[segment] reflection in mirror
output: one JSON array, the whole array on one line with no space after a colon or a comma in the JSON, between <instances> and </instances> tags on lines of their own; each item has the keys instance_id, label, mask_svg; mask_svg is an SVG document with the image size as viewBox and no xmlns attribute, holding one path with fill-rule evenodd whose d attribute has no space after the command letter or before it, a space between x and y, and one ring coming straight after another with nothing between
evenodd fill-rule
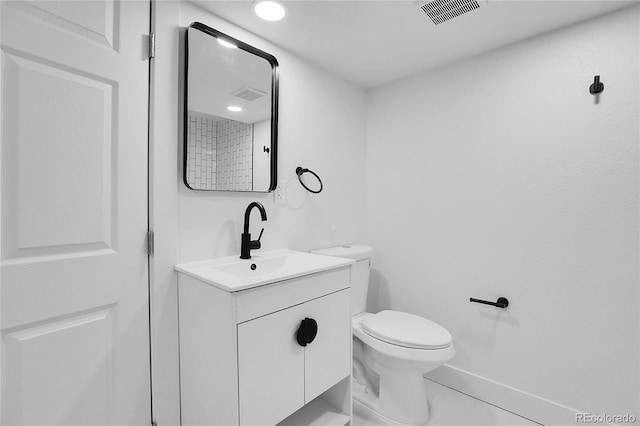
<instances>
[{"instance_id":1,"label":"reflection in mirror","mask_svg":"<svg viewBox=\"0 0 640 426\"><path fill-rule=\"evenodd\" d=\"M184 181L188 188L199 190L244 191L267 192L273 190L276 184L277 138L277 62L275 57L252 47L199 23L193 23L187 30L186 36L185 119L184 152Z\"/></svg>"}]
</instances>

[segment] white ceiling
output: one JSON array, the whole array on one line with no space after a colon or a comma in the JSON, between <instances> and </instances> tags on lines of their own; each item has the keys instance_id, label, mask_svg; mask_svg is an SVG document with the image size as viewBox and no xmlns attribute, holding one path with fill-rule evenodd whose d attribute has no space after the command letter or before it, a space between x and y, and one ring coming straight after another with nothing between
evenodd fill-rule
<instances>
[{"instance_id":1,"label":"white ceiling","mask_svg":"<svg viewBox=\"0 0 640 426\"><path fill-rule=\"evenodd\" d=\"M216 15L284 48L357 85L368 88L376 86L503 46L635 4L638 1L599 0L595 1L569 0L489 0L486 6L436 26L414 1L405 0L385 1L370 1L284 0L288 10L288 16L281 22L265 22L256 17L251 8L251 1L238 0L226 1L196 0L198 4Z\"/></svg>"}]
</instances>

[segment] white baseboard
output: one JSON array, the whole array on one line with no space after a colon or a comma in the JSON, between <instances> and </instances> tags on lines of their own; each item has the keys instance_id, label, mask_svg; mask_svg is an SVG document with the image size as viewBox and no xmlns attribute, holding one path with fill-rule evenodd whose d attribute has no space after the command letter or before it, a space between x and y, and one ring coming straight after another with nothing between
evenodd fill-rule
<instances>
[{"instance_id":1,"label":"white baseboard","mask_svg":"<svg viewBox=\"0 0 640 426\"><path fill-rule=\"evenodd\" d=\"M426 378L435 382L453 389L543 425L554 426L563 426L581 424L577 421L576 414L583 412L535 395L455 367L446 364L426 374Z\"/></svg>"}]
</instances>

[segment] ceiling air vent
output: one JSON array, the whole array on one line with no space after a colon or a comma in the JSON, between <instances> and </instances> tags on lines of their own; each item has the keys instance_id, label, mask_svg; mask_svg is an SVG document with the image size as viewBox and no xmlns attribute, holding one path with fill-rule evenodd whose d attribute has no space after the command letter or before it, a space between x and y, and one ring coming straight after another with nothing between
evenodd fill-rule
<instances>
[{"instance_id":1,"label":"ceiling air vent","mask_svg":"<svg viewBox=\"0 0 640 426\"><path fill-rule=\"evenodd\" d=\"M247 86L245 86L233 92L232 95L249 101L253 101L267 94L267 93L257 89Z\"/></svg>"},{"instance_id":2,"label":"ceiling air vent","mask_svg":"<svg viewBox=\"0 0 640 426\"><path fill-rule=\"evenodd\" d=\"M429 17L433 22L433 23L437 25L466 13L470 12L486 5L486 1L480 0L436 0L428 2L418 2L421 8Z\"/></svg>"}]
</instances>

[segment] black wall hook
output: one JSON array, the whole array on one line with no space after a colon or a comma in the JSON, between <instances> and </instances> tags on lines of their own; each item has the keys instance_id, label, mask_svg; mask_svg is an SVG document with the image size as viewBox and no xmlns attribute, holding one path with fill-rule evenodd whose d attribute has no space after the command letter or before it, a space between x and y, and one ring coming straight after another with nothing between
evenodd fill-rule
<instances>
[{"instance_id":1,"label":"black wall hook","mask_svg":"<svg viewBox=\"0 0 640 426\"><path fill-rule=\"evenodd\" d=\"M604 89L604 84L600 81L600 77L601 76L598 75L594 76L594 82L589 88L590 93L595 95L601 93Z\"/></svg>"}]
</instances>

